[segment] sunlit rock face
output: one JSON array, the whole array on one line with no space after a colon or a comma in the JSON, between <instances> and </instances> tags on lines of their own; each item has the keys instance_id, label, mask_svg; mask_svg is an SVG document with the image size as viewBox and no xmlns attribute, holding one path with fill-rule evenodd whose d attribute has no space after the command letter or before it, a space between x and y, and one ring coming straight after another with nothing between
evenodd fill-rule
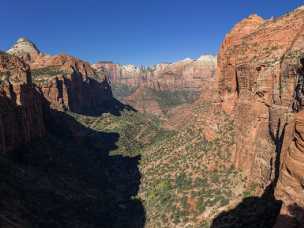
<instances>
[{"instance_id":1,"label":"sunlit rock face","mask_svg":"<svg viewBox=\"0 0 304 228\"><path fill-rule=\"evenodd\" d=\"M218 55L217 79L219 92L222 100L222 106L225 111L234 117L237 126L236 137L237 141L234 156L234 165L246 173L251 181L257 181L262 190L280 176L276 192L277 198L284 201L282 212L286 211L287 206L296 203L303 204L296 199L303 191L298 174L301 169L301 165L293 165L302 161L301 144L301 114L297 114L295 124L293 124L293 113L302 109L303 103L303 72L302 67L304 52L304 9L301 7L276 19L265 20L255 14L238 23L225 38ZM281 159L281 167L276 166L275 160L278 164L278 159ZM291 125L291 130L287 130L286 124ZM281 156L278 155L281 150Z\"/></svg>"},{"instance_id":2,"label":"sunlit rock face","mask_svg":"<svg viewBox=\"0 0 304 228\"><path fill-rule=\"evenodd\" d=\"M34 83L39 86L45 97L49 102L52 108L60 110L68 110L79 113L93 114L96 113L101 112L105 103L112 99L112 93L106 77L104 74L97 74L90 64L77 58L64 54L52 56L41 53L36 46L36 45L24 38L20 38L14 46L6 52L17 56L27 62L31 67Z\"/></svg>"},{"instance_id":3,"label":"sunlit rock face","mask_svg":"<svg viewBox=\"0 0 304 228\"><path fill-rule=\"evenodd\" d=\"M283 200L283 205L281 210L281 214L278 219L277 223L275 227L277 228L286 227L299 227L298 224L304 224L304 214L303 216L304 208L304 196L303 198L304 181L303 177L304 169L304 112L302 111L295 115L293 120L289 122L286 131L286 140L285 138L281 157L280 176L277 184L276 193L276 197ZM296 218L292 221L290 224L287 218Z\"/></svg>"},{"instance_id":4,"label":"sunlit rock face","mask_svg":"<svg viewBox=\"0 0 304 228\"><path fill-rule=\"evenodd\" d=\"M29 40L26 38L19 38L15 44L14 43L13 47L8 50L7 53L21 57L24 61L29 62L30 62L35 58L41 54L39 50L34 43Z\"/></svg>"},{"instance_id":5,"label":"sunlit rock face","mask_svg":"<svg viewBox=\"0 0 304 228\"><path fill-rule=\"evenodd\" d=\"M189 58L172 63L162 63L149 67L137 67L133 65L124 65L114 64L111 62L99 62L91 66L100 74L106 74L111 82L114 94L126 103L128 103L140 112L146 112L161 116L162 115L176 106L187 103L191 103L197 99L202 94L206 94L206 91L211 87L213 88L216 83L215 79L216 57L211 55L204 55L199 58L194 60Z\"/></svg>"},{"instance_id":6,"label":"sunlit rock face","mask_svg":"<svg viewBox=\"0 0 304 228\"><path fill-rule=\"evenodd\" d=\"M143 84L146 87L158 90L177 90L184 89L200 91L202 81L207 80L213 80L216 66L216 56L204 55L197 59L193 60L188 58L171 64L165 63L158 64L151 67L137 67L133 65L121 65L108 62L99 62L91 66L99 72L107 72L113 84L123 84L134 87L138 87Z\"/></svg>"},{"instance_id":7,"label":"sunlit rock face","mask_svg":"<svg viewBox=\"0 0 304 228\"><path fill-rule=\"evenodd\" d=\"M42 95L37 87L32 84L29 66L18 58L5 53L0 53L0 130L0 153L6 153L14 150L26 143L28 143L32 140L44 136L46 132L45 127L43 113L43 103L44 101Z\"/></svg>"}]
</instances>

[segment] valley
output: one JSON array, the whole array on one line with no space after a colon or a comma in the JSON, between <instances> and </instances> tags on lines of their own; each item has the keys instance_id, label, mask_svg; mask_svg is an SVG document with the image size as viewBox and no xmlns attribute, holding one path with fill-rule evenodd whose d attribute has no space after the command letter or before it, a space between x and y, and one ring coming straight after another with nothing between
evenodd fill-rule
<instances>
[{"instance_id":1,"label":"valley","mask_svg":"<svg viewBox=\"0 0 304 228\"><path fill-rule=\"evenodd\" d=\"M39 50L37 45L25 38L21 38L6 52L0 52L0 227L8 228L39 227L104 227L157 228L161 227L214 228L260 227L267 228L302 228L304 223L303 175L304 171L303 125L304 27L304 6L277 18L265 19L254 14L237 23L225 37L217 56L203 55L196 59L186 59L172 63L161 63L150 67L116 64L109 61L99 61L93 64L66 54L50 55Z\"/></svg>"}]
</instances>

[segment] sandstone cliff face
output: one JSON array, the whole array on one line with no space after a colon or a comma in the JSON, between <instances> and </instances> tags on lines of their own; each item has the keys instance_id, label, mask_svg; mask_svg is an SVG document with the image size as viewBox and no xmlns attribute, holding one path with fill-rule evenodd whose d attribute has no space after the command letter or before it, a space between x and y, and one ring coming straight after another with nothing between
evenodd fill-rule
<instances>
[{"instance_id":1,"label":"sandstone cliff face","mask_svg":"<svg viewBox=\"0 0 304 228\"><path fill-rule=\"evenodd\" d=\"M127 65L115 64L111 62L99 62L95 64L92 64L92 66L98 73L102 73L103 75L105 72L113 84L123 84L132 87L138 87L140 84L142 75L146 74L146 73L143 68L139 68L133 65Z\"/></svg>"},{"instance_id":2,"label":"sandstone cliff face","mask_svg":"<svg viewBox=\"0 0 304 228\"><path fill-rule=\"evenodd\" d=\"M66 55L60 55L52 56L41 54L33 43L21 37L17 42L8 52L22 58L29 63L32 70L33 80L40 88L46 98L49 102L51 107L58 110L68 110L73 112L94 115L103 112L107 107L107 103L111 102L112 97L112 93L106 77L102 74L97 75L94 69L87 63L74 57Z\"/></svg>"},{"instance_id":3,"label":"sandstone cliff face","mask_svg":"<svg viewBox=\"0 0 304 228\"><path fill-rule=\"evenodd\" d=\"M97 78L95 71L91 68L89 64L73 57L65 55L60 55L49 57L47 56L39 58L31 65L35 82L41 89L45 96L53 108L61 110L69 110L73 112L80 113L94 114L101 111L105 102L112 98L112 92L106 78Z\"/></svg>"},{"instance_id":4,"label":"sandstone cliff face","mask_svg":"<svg viewBox=\"0 0 304 228\"><path fill-rule=\"evenodd\" d=\"M304 52L304 8L300 7L294 11L276 19L265 20L255 15L251 16L237 24L226 37L223 43L218 56L218 66L217 71L218 89L220 93L224 110L234 117L236 125L236 148L233 159L236 167L242 170L249 176L251 181L257 181L262 190L280 176L279 183L276 192L277 198L285 201L282 211L286 211L286 206L296 202L298 197L303 191L298 174L302 169L300 164L303 159L300 145L301 127L301 118L297 115L295 130L285 130L286 123L292 127L293 113L302 109L303 105L302 99L303 95L303 77L301 64ZM281 159L281 170L274 164ZM284 138L281 157L280 156L281 146ZM297 163L299 165L293 165L292 161ZM290 160L296 158L297 162ZM301 208L303 204L299 201ZM286 175L288 169L290 173ZM289 193L293 197L288 197Z\"/></svg>"},{"instance_id":5,"label":"sandstone cliff face","mask_svg":"<svg viewBox=\"0 0 304 228\"><path fill-rule=\"evenodd\" d=\"M43 101L42 96L37 87L34 86L31 81L31 76L29 66L23 63L19 58L3 53L0 56L0 77L1 75L0 84L0 153L5 153L13 150L19 147L23 144L27 143L36 138L44 136L46 134L43 115Z\"/></svg>"},{"instance_id":6,"label":"sandstone cliff face","mask_svg":"<svg viewBox=\"0 0 304 228\"><path fill-rule=\"evenodd\" d=\"M107 62L100 62L92 65L97 71L102 72L106 71L113 84L124 84L128 86L135 87L143 86L149 88L160 91L167 90L171 91L178 90L183 90L200 91L204 81L211 81L215 79L216 57L208 55L205 55L195 60L187 59L170 64L158 64L152 67L144 68L145 67L139 68L132 65L120 65Z\"/></svg>"},{"instance_id":7,"label":"sandstone cliff face","mask_svg":"<svg viewBox=\"0 0 304 228\"><path fill-rule=\"evenodd\" d=\"M281 210L281 214L278 219L277 223L275 227L279 228L290 227L298 227L299 224L304 224L304 213L303 215L304 201L303 193L304 185L304 181L303 177L304 171L304 142L303 144L304 136L304 112L302 111L296 114L293 120L290 121L286 129L286 138L285 138L281 157L280 176L277 184L276 191L276 197L283 201L283 205ZM286 218L291 218L295 218L294 221L286 221Z\"/></svg>"},{"instance_id":8,"label":"sandstone cliff face","mask_svg":"<svg viewBox=\"0 0 304 228\"><path fill-rule=\"evenodd\" d=\"M174 63L168 64L166 63L158 64L152 67L143 67L139 68L133 65L120 65L109 62L101 62L91 65L98 73L102 75L106 74L110 80L113 90L114 95L123 101L129 104L137 110L143 112L152 113L159 116L163 116L174 107L187 103L191 103L196 100L200 94L205 94L206 89L210 87L214 87L215 82L216 57L209 55L204 55L199 58L194 60L188 58Z\"/></svg>"}]
</instances>

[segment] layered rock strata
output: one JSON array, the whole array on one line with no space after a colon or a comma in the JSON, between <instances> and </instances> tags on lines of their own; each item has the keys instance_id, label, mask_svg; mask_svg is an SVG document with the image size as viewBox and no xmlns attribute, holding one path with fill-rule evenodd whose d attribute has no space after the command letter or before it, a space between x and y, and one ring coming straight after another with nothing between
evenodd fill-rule
<instances>
[{"instance_id":1,"label":"layered rock strata","mask_svg":"<svg viewBox=\"0 0 304 228\"><path fill-rule=\"evenodd\" d=\"M158 64L152 67L142 67L140 68L133 65L124 65L114 64L110 62L99 62L92 65L98 72L107 72L107 73L113 84L123 84L132 87L137 87L142 86L160 91L166 90L170 91L179 90L183 90L200 91L204 81L211 81L215 79L216 57L209 55L204 55L195 60L190 59L186 59L170 64L166 63Z\"/></svg>"},{"instance_id":2,"label":"layered rock strata","mask_svg":"<svg viewBox=\"0 0 304 228\"><path fill-rule=\"evenodd\" d=\"M0 53L0 133L0 153L6 153L15 149L16 149L22 145L28 143L32 140L44 136L46 132L45 127L43 110L44 104L44 100L38 88L32 84L30 71L28 66L18 58L4 53Z\"/></svg>"},{"instance_id":3,"label":"layered rock strata","mask_svg":"<svg viewBox=\"0 0 304 228\"><path fill-rule=\"evenodd\" d=\"M226 37L219 52L217 74L218 88L222 101L222 106L225 111L234 117L236 125L236 147L233 158L235 166L245 172L249 178L249 182L257 182L261 190L269 186L275 187L278 179L278 184L275 191L276 198L283 201L282 214L286 213L287 208L296 203L301 208L303 203L299 196L303 196L303 187L300 176L304 173L301 166L301 162L304 158L301 146L302 114L296 114L294 125L293 115L303 108L303 72L302 68L304 52L304 7L299 7L294 11L280 17L266 20L256 15L251 16L238 23Z\"/></svg>"},{"instance_id":4,"label":"layered rock strata","mask_svg":"<svg viewBox=\"0 0 304 228\"><path fill-rule=\"evenodd\" d=\"M24 38L20 38L17 43L7 52L21 58L29 64L32 70L33 80L41 90L46 98L49 102L51 107L58 110L67 110L78 113L87 114L97 114L102 112L107 109L107 103L112 102L113 100L111 89L107 79L104 74L96 74L95 70L88 63L74 57L66 55L59 55L51 56L41 53L33 43Z\"/></svg>"}]
</instances>

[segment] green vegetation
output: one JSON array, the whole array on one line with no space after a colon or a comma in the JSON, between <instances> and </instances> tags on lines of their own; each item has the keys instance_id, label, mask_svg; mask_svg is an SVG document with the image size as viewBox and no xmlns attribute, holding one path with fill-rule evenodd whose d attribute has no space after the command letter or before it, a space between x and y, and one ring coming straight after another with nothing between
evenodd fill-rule
<instances>
[{"instance_id":1,"label":"green vegetation","mask_svg":"<svg viewBox=\"0 0 304 228\"><path fill-rule=\"evenodd\" d=\"M222 119L217 128L216 138L208 142L202 135L204 128L204 123L197 124L197 120L202 118L206 115L208 108L208 103L201 106L197 106L193 111L198 115L189 121L190 124L159 143L144 149L142 159L140 165L140 169L143 176L141 188L139 195L144 203L148 216L147 224L158 224L158 227L169 227L190 225L190 227L197 227L197 224L201 224L201 227L209 227L211 221L202 221L201 215L206 213L212 214L218 208L223 207L229 204L230 200L237 197L237 191L234 189L242 189L241 176L231 165L229 148L234 142L234 123L223 113L218 114Z\"/></svg>"},{"instance_id":2,"label":"green vegetation","mask_svg":"<svg viewBox=\"0 0 304 228\"><path fill-rule=\"evenodd\" d=\"M116 144L117 148L111 151L109 155L120 155L132 157L140 155L141 159L139 166L141 177L140 191L135 197L143 203L147 214L147 223L153 226L162 227L186 226L195 227L199 224L203 227L209 227L211 220L202 220L201 214L214 214L218 208L228 205L231 199L241 196L242 190L238 191L234 189L243 189L242 177L231 165L230 146L234 144L234 123L225 113L216 114L222 119L216 125L216 137L212 140L206 140L203 134L205 127L204 123L197 124L199 119L204 119L212 105L205 103L193 109L194 114L188 125L177 131L170 131L162 128L162 122L157 118L151 115L135 112L122 112L121 116L106 114L100 117L90 117L72 114L75 119L91 129L107 133L116 132L120 136ZM101 142L98 147L102 148L104 146Z\"/></svg>"},{"instance_id":3,"label":"green vegetation","mask_svg":"<svg viewBox=\"0 0 304 228\"><path fill-rule=\"evenodd\" d=\"M247 188L243 193L243 197L246 198L254 195L256 191L257 187L257 184L253 184L255 183L252 184L249 186Z\"/></svg>"},{"instance_id":4,"label":"green vegetation","mask_svg":"<svg viewBox=\"0 0 304 228\"><path fill-rule=\"evenodd\" d=\"M109 133L114 132L120 135L119 139L117 143L117 149L110 152L113 155L120 154L126 156L136 156L141 154L143 149L153 144L156 144L173 134L173 132L161 128L161 123L159 119L151 115L134 112L126 111L121 113L121 116L116 116L108 114L98 117L92 117L74 114L75 113L68 113L71 115L77 120L86 126L95 130L104 132ZM102 144L99 146L102 148Z\"/></svg>"},{"instance_id":5,"label":"green vegetation","mask_svg":"<svg viewBox=\"0 0 304 228\"><path fill-rule=\"evenodd\" d=\"M163 111L165 111L170 108L171 108L187 103L191 103L196 100L199 95L199 93L191 91L182 90L170 91L162 91L152 90L153 89L149 90L149 94L150 96L155 98L155 99L159 104Z\"/></svg>"},{"instance_id":6,"label":"green vegetation","mask_svg":"<svg viewBox=\"0 0 304 228\"><path fill-rule=\"evenodd\" d=\"M115 83L111 85L112 91L114 96L119 99L120 98L126 97L130 95L134 92L135 92L136 88L137 87L127 86L129 85Z\"/></svg>"},{"instance_id":7,"label":"green vegetation","mask_svg":"<svg viewBox=\"0 0 304 228\"><path fill-rule=\"evenodd\" d=\"M32 77L34 80L37 79L42 76L45 77L50 77L58 75L64 75L67 73L58 67L56 66L49 66L47 67L46 67L34 69L31 70L32 74Z\"/></svg>"},{"instance_id":8,"label":"green vegetation","mask_svg":"<svg viewBox=\"0 0 304 228\"><path fill-rule=\"evenodd\" d=\"M142 101L143 104L146 100L155 100L159 105L163 112L165 113L171 108L173 108L180 105L194 102L199 96L199 92L184 90L164 90L162 91L149 88L145 88L144 93L137 99ZM120 99L129 96L135 92L137 88L138 87L134 87L123 84L112 84L112 88L113 94L116 98Z\"/></svg>"}]
</instances>

